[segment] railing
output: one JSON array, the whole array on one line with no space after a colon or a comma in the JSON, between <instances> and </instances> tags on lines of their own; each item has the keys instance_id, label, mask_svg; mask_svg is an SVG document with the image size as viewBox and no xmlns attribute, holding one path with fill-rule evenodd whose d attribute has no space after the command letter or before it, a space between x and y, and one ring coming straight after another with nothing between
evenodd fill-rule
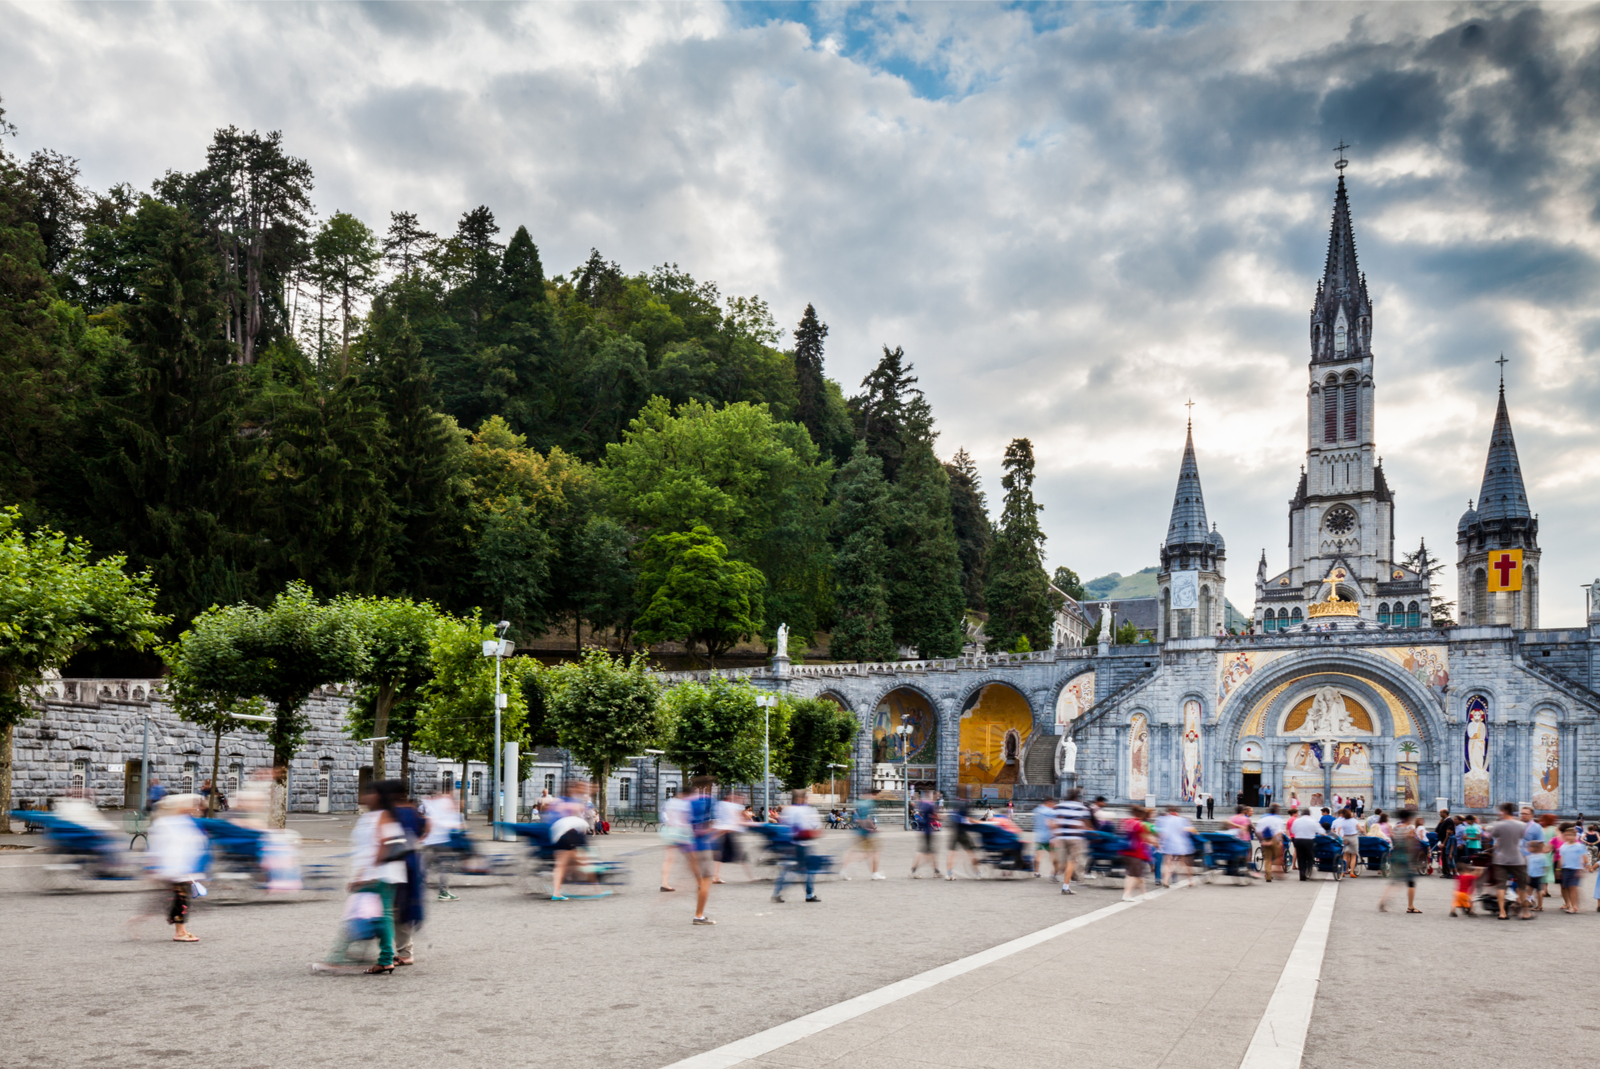
<instances>
[{"instance_id":1,"label":"railing","mask_svg":"<svg viewBox=\"0 0 1600 1069\"><path fill-rule=\"evenodd\" d=\"M1116 688L1067 725L1067 731L1075 737L1085 728L1103 716L1127 697L1153 680L1157 673L1155 669L1127 682Z\"/></svg>"},{"instance_id":2,"label":"railing","mask_svg":"<svg viewBox=\"0 0 1600 1069\"><path fill-rule=\"evenodd\" d=\"M1055 647L1048 650L1019 653L977 653L943 659L920 659L880 662L792 665L787 671L787 677L828 678L942 672L1010 667L1038 663L1048 664L1089 658L1096 655L1092 647ZM749 678L770 679L781 678L770 666L662 672L656 673L657 678L666 683L702 681L712 678Z\"/></svg>"}]
</instances>

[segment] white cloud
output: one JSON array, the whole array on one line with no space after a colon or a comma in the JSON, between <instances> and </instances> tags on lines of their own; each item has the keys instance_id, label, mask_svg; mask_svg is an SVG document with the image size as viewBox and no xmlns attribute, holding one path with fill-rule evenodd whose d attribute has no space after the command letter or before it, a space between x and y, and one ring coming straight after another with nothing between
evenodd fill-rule
<instances>
[{"instance_id":1,"label":"white cloud","mask_svg":"<svg viewBox=\"0 0 1600 1069\"><path fill-rule=\"evenodd\" d=\"M1544 622L1576 623L1599 509L1600 432L1594 424L1600 247L1595 9L1424 5L1072 8L1040 14L973 5L819 6L804 27L775 7L580 5L73 6L0 6L0 89L25 149L46 145L78 157L95 186L198 167L213 127L283 129L288 146L316 167L320 208L350 210L381 226L391 209L417 210L434 230L487 202L507 229L526 222L552 271L579 264L592 244L633 271L668 259L734 293L762 293L787 326L811 300L830 324L829 370L852 390L885 343L905 345L936 408L947 452L964 444L985 467L993 497L1005 440L1026 433L1038 444L1051 557L1088 575L1152 564L1165 527L1191 394L1208 505L1234 550L1232 600L1245 606L1259 548L1282 566L1286 508L1304 446L1306 315L1324 256L1333 180L1329 147L1342 136L1356 143L1350 176L1358 242L1374 295L1380 432L1402 543L1451 547L1456 517L1478 488L1494 405L1494 355L1508 352L1513 419L1545 550Z\"/></svg>"}]
</instances>

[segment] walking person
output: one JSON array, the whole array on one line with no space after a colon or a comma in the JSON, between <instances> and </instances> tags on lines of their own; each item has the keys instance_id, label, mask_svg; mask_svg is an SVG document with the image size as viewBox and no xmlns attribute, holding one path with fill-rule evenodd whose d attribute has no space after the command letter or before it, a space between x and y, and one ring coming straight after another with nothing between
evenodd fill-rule
<instances>
[{"instance_id":1,"label":"walking person","mask_svg":"<svg viewBox=\"0 0 1600 1069\"><path fill-rule=\"evenodd\" d=\"M1296 866L1299 870L1299 879L1303 882L1308 881L1314 868L1315 846L1315 838L1321 831L1320 823L1307 810L1295 817L1290 826L1290 832L1293 842Z\"/></svg>"},{"instance_id":2,"label":"walking person","mask_svg":"<svg viewBox=\"0 0 1600 1069\"><path fill-rule=\"evenodd\" d=\"M1592 868L1587 845L1580 841L1577 827L1573 822L1560 825L1560 838L1556 856L1559 869L1559 876L1564 912L1575 914L1579 912L1578 903L1579 890L1584 871Z\"/></svg>"},{"instance_id":3,"label":"walking person","mask_svg":"<svg viewBox=\"0 0 1600 1069\"><path fill-rule=\"evenodd\" d=\"M1492 843L1492 879L1495 886L1499 920L1508 919L1505 901L1507 886L1516 886L1517 902L1521 907L1521 920L1532 920L1531 902L1527 893L1529 878L1523 850L1523 841L1526 825L1515 817L1516 807L1510 803L1503 803L1500 807L1501 818L1490 827L1489 832Z\"/></svg>"},{"instance_id":4,"label":"walking person","mask_svg":"<svg viewBox=\"0 0 1600 1069\"><path fill-rule=\"evenodd\" d=\"M1440 878L1451 878L1455 875L1456 859L1455 830L1459 820L1451 815L1449 809L1440 809L1439 814L1440 819L1434 830L1440 854Z\"/></svg>"},{"instance_id":5,"label":"walking person","mask_svg":"<svg viewBox=\"0 0 1600 1069\"><path fill-rule=\"evenodd\" d=\"M691 922L696 925L715 925L715 921L708 918L705 913L713 877L713 863L720 835L717 825L717 804L711 793L714 782L710 776L695 776L691 781L693 792L689 802L689 816L692 838L688 860L697 888L696 910Z\"/></svg>"},{"instance_id":6,"label":"walking person","mask_svg":"<svg viewBox=\"0 0 1600 1069\"><path fill-rule=\"evenodd\" d=\"M155 875L161 886L160 892L166 903L165 915L168 924L173 926L173 941L184 943L198 942L200 938L188 931L186 924L193 889L202 877L204 860L208 847L207 838L196 821L203 810L203 798L194 794L164 795L156 805L156 815L149 832L148 851L155 860Z\"/></svg>"},{"instance_id":7,"label":"walking person","mask_svg":"<svg viewBox=\"0 0 1600 1069\"><path fill-rule=\"evenodd\" d=\"M780 814L779 822L787 828L793 848L795 869L804 877L807 902L821 902L814 890L814 872L810 863L810 843L821 835L821 822L814 808L807 803L807 791L797 790L792 793L792 801ZM781 895L788 869L780 864L771 900L780 903L784 901Z\"/></svg>"},{"instance_id":8,"label":"walking person","mask_svg":"<svg viewBox=\"0 0 1600 1069\"><path fill-rule=\"evenodd\" d=\"M598 884L597 878L591 873L582 873L582 858L588 857L587 843L589 783L579 780L568 784L569 794L551 808L556 817L552 823L550 837L555 854L555 864L552 876L552 893L549 901L568 901L570 897L562 894L565 882L576 865L583 879ZM610 890L598 889L587 897L603 897L610 894Z\"/></svg>"},{"instance_id":9,"label":"walking person","mask_svg":"<svg viewBox=\"0 0 1600 1069\"><path fill-rule=\"evenodd\" d=\"M1421 910L1415 907L1416 876L1419 866L1419 852L1425 848L1421 836L1423 832L1419 821L1411 810L1403 809L1398 814L1399 823L1395 826L1393 843L1388 866L1389 881L1380 896L1377 909L1386 913L1389 895L1402 881L1407 889L1407 914L1421 914Z\"/></svg>"},{"instance_id":10,"label":"walking person","mask_svg":"<svg viewBox=\"0 0 1600 1069\"><path fill-rule=\"evenodd\" d=\"M660 835L665 846L660 881L660 892L676 891L671 882L671 874L675 860L685 856L692 845L693 837L689 819L689 801L680 793L675 793L663 803Z\"/></svg>"},{"instance_id":11,"label":"walking person","mask_svg":"<svg viewBox=\"0 0 1600 1069\"><path fill-rule=\"evenodd\" d=\"M1130 817L1123 821L1121 829L1126 841L1123 850L1125 877L1123 901L1134 901L1145 892L1145 872L1150 862L1151 846L1149 829L1147 824L1148 810L1141 806L1133 806Z\"/></svg>"},{"instance_id":12,"label":"walking person","mask_svg":"<svg viewBox=\"0 0 1600 1069\"><path fill-rule=\"evenodd\" d=\"M1179 808L1175 805L1169 807L1166 814L1157 819L1156 831L1160 853L1163 857L1165 885L1172 886L1180 871L1184 880L1193 880L1193 871L1191 862L1194 851L1191 823L1180 813Z\"/></svg>"},{"instance_id":13,"label":"walking person","mask_svg":"<svg viewBox=\"0 0 1600 1069\"><path fill-rule=\"evenodd\" d=\"M1087 836L1092 825L1092 816L1088 807L1082 802L1080 788L1070 788L1065 798L1057 806L1052 826L1053 844L1057 851L1062 882L1061 894L1076 894L1071 885L1074 877L1087 868L1088 846Z\"/></svg>"},{"instance_id":14,"label":"walking person","mask_svg":"<svg viewBox=\"0 0 1600 1069\"><path fill-rule=\"evenodd\" d=\"M395 920L396 933L394 963L397 967L414 965L414 935L425 918L424 899L427 883L423 850L414 848L405 853L406 882L396 885ZM388 781L390 789L399 799L393 812L410 844L419 845L425 840L428 822L410 797L403 780Z\"/></svg>"},{"instance_id":15,"label":"walking person","mask_svg":"<svg viewBox=\"0 0 1600 1069\"><path fill-rule=\"evenodd\" d=\"M394 812L397 800L388 788L388 780L369 784L360 797L365 810L351 831L350 877L347 887L352 896L370 894L376 897L374 923L378 944L378 962L361 971L372 974L390 975L394 969L394 922L395 886L406 881L404 855L405 833ZM353 933L342 924L340 934L326 961L312 965L313 971L347 972L356 967L348 953Z\"/></svg>"},{"instance_id":16,"label":"walking person","mask_svg":"<svg viewBox=\"0 0 1600 1069\"><path fill-rule=\"evenodd\" d=\"M1521 818L1525 826L1523 841L1524 862L1528 871L1528 897L1533 911L1542 913L1546 870L1548 866L1549 854L1544 829L1536 817L1531 806L1522 806Z\"/></svg>"},{"instance_id":17,"label":"walking person","mask_svg":"<svg viewBox=\"0 0 1600 1069\"><path fill-rule=\"evenodd\" d=\"M918 872L923 859L927 858L931 865L936 879L941 875L937 865L935 834L937 806L930 792L926 792L916 802L915 813L917 828L921 835L920 849L915 853L911 875L913 879L918 878Z\"/></svg>"},{"instance_id":18,"label":"walking person","mask_svg":"<svg viewBox=\"0 0 1600 1069\"><path fill-rule=\"evenodd\" d=\"M1032 836L1034 844L1032 866L1034 877L1041 877L1043 860L1051 853L1050 845L1053 840L1053 826L1056 800L1049 797L1032 811ZM1051 876L1059 875L1059 859L1055 859Z\"/></svg>"},{"instance_id":19,"label":"walking person","mask_svg":"<svg viewBox=\"0 0 1600 1069\"><path fill-rule=\"evenodd\" d=\"M1351 810L1347 808L1341 810L1330 832L1341 840L1345 875L1350 878L1359 878L1360 851L1359 845L1360 835L1360 827Z\"/></svg>"},{"instance_id":20,"label":"walking person","mask_svg":"<svg viewBox=\"0 0 1600 1069\"><path fill-rule=\"evenodd\" d=\"M427 798L423 811L428 826L422 844L426 868L436 874L437 888L436 901L457 901L459 897L450 892L448 883L453 851L451 844L453 835L461 826L461 817L452 792L442 791Z\"/></svg>"},{"instance_id":21,"label":"walking person","mask_svg":"<svg viewBox=\"0 0 1600 1069\"><path fill-rule=\"evenodd\" d=\"M1281 866L1285 831L1285 823L1279 815L1278 805L1270 805L1266 814L1257 824L1257 834L1262 848L1262 865L1266 882L1273 882L1274 870Z\"/></svg>"},{"instance_id":22,"label":"walking person","mask_svg":"<svg viewBox=\"0 0 1600 1069\"><path fill-rule=\"evenodd\" d=\"M955 878L955 863L957 849L966 853L968 873L976 874L976 865L971 827L970 808L966 800L958 797L947 809L951 827L950 845L945 873L945 879L952 882Z\"/></svg>"},{"instance_id":23,"label":"walking person","mask_svg":"<svg viewBox=\"0 0 1600 1069\"><path fill-rule=\"evenodd\" d=\"M714 884L724 883L721 873L724 864L734 863L741 865L748 881L754 881L754 876L749 861L742 848L740 837L747 822L747 803L742 793L736 792L716 803L716 829L718 834L717 855L712 880Z\"/></svg>"},{"instance_id":24,"label":"walking person","mask_svg":"<svg viewBox=\"0 0 1600 1069\"><path fill-rule=\"evenodd\" d=\"M851 879L844 871L853 863L852 856L857 853L870 864L872 880L885 880L885 876L879 869L880 854L879 829L876 819L876 792L871 792L857 799L854 808L855 842L846 852L840 867L840 874L844 880Z\"/></svg>"}]
</instances>

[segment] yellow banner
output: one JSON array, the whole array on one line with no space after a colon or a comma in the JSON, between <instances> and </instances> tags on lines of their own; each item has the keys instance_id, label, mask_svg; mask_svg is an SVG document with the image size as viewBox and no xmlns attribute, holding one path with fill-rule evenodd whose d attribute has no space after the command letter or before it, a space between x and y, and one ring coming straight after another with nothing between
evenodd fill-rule
<instances>
[{"instance_id":1,"label":"yellow banner","mask_svg":"<svg viewBox=\"0 0 1600 1069\"><path fill-rule=\"evenodd\" d=\"M1491 551L1488 559L1487 592L1516 592L1523 589L1523 551L1519 549Z\"/></svg>"}]
</instances>

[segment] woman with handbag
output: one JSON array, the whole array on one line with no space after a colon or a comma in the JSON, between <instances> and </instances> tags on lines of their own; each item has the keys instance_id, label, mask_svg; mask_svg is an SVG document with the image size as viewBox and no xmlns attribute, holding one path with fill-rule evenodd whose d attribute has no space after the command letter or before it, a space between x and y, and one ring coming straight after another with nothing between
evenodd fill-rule
<instances>
[{"instance_id":1,"label":"woman with handbag","mask_svg":"<svg viewBox=\"0 0 1600 1069\"><path fill-rule=\"evenodd\" d=\"M358 819L351 835L351 877L347 889L353 894L374 894L381 904L381 916L374 918L379 949L377 963L361 971L370 974L392 974L394 967L394 928L396 887L407 880L405 857L414 850L414 844L397 818L395 808L402 797L391 781L379 781L369 785L360 798L367 811ZM352 931L347 925L341 925L340 934L326 962L313 964L313 971L342 972L357 971L348 955Z\"/></svg>"}]
</instances>

